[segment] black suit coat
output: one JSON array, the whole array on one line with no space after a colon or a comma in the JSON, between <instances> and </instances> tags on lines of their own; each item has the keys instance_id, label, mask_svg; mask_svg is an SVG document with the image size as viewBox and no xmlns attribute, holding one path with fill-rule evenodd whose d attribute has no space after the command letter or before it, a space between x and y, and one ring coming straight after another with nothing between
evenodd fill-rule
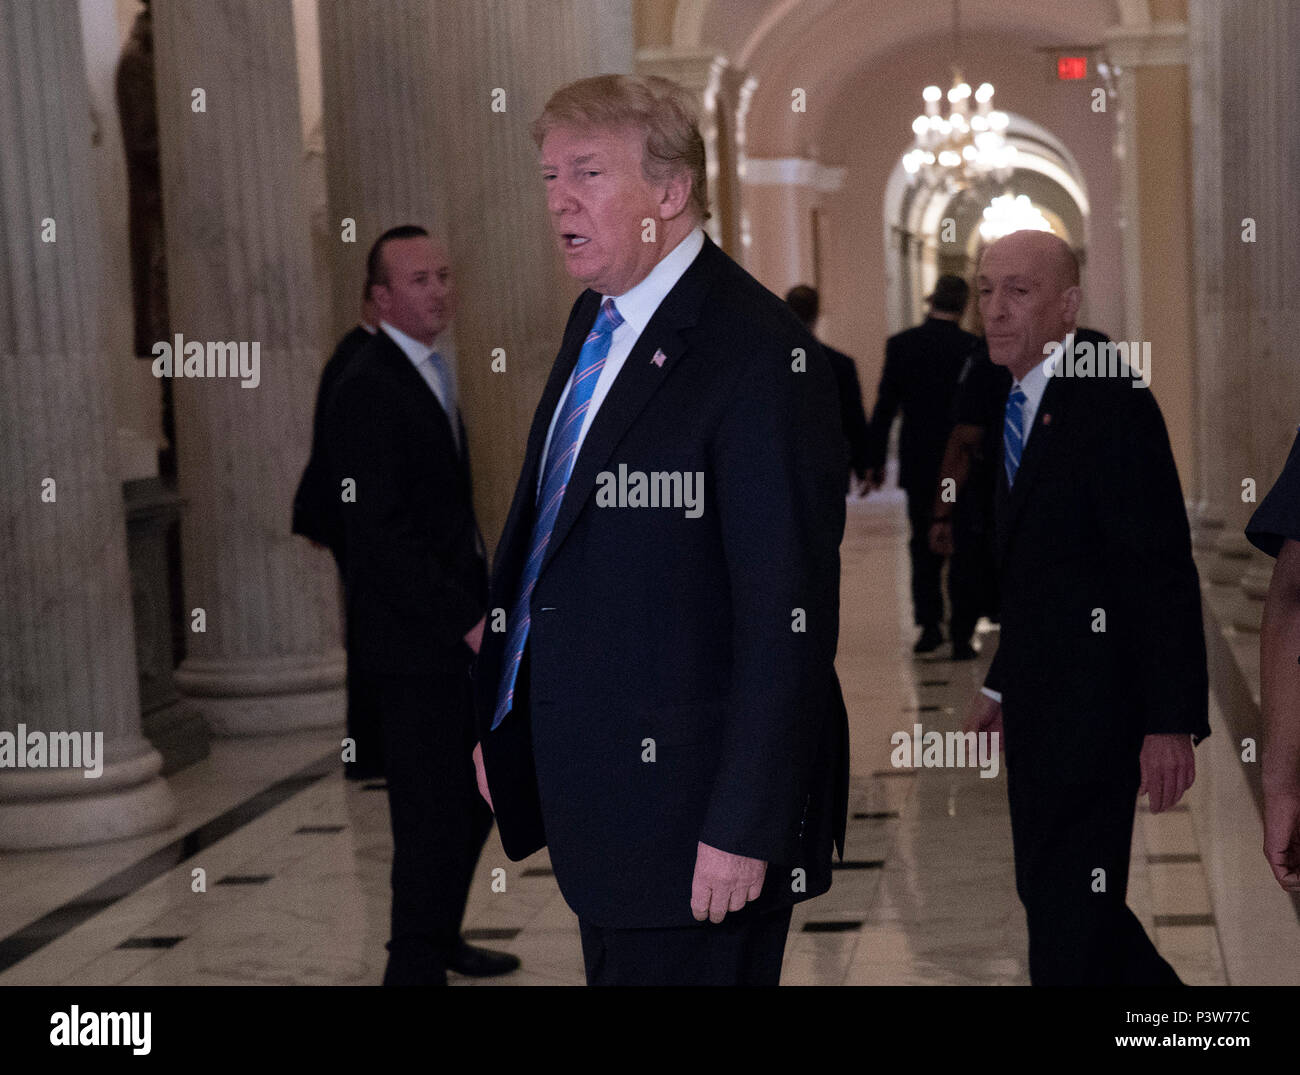
<instances>
[{"instance_id":1,"label":"black suit coat","mask_svg":"<svg viewBox=\"0 0 1300 1075\"><path fill-rule=\"evenodd\" d=\"M958 382L966 358L977 342L977 338L961 329L958 323L931 317L922 324L890 337L886 345L886 358L870 423L871 444L870 467L884 467L891 425L900 408L903 416L899 442L899 487L929 498L938 479L945 447L953 424L952 417Z\"/></svg>"},{"instance_id":2,"label":"black suit coat","mask_svg":"<svg viewBox=\"0 0 1300 1075\"><path fill-rule=\"evenodd\" d=\"M324 412L338 378L352 358L374 337L359 324L343 336L323 368L314 411L311 453L294 497L291 531L328 546L338 559L341 553L343 520L340 511L339 487L330 484L324 441Z\"/></svg>"},{"instance_id":3,"label":"black suit coat","mask_svg":"<svg viewBox=\"0 0 1300 1075\"><path fill-rule=\"evenodd\" d=\"M1184 502L1165 426L1152 391L1121 378L1059 376L1049 379L1010 492L1000 452L995 527L1001 591L1001 639L985 685L1002 692L1007 763L1041 779L1068 783L1134 779L1145 734L1189 733L1200 739L1208 735L1208 681L1199 587ZM1096 630L1098 608L1105 611L1104 632Z\"/></svg>"},{"instance_id":4,"label":"black suit coat","mask_svg":"<svg viewBox=\"0 0 1300 1075\"><path fill-rule=\"evenodd\" d=\"M818 345L785 305L706 239L704 248L659 307L635 344L581 446L531 600L531 629L512 711L496 731L489 730L504 664L505 633L486 633L476 670L480 736L503 847L513 860L547 845L558 883L569 905L589 923L616 928L691 924L691 885L698 842L770 863L760 904L776 908L828 889L832 841L842 848L847 798L847 720L833 664L838 630L839 544L844 524L844 453L833 374ZM542 448L553 413L597 313L600 296L588 290L577 301L532 424L524 466L494 562L491 605L510 610L528 549ZM598 506L598 474L630 471L704 473L703 512L688 519L682 509ZM806 354L806 370L792 370L796 348Z\"/></svg>"},{"instance_id":5,"label":"black suit coat","mask_svg":"<svg viewBox=\"0 0 1300 1075\"><path fill-rule=\"evenodd\" d=\"M330 487L341 500L343 581L346 596L349 667L374 673L407 674L466 671L474 656L462 638L485 613L487 572L474 511L468 454L457 452L450 422L436 396L396 343L381 330L371 338L339 375L324 409L324 439ZM342 501L343 480L355 481L355 502Z\"/></svg>"}]
</instances>

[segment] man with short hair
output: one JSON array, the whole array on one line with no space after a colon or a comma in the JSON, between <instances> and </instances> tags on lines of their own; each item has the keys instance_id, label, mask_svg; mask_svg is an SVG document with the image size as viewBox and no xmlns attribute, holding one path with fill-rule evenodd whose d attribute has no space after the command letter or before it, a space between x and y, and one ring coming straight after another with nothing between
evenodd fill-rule
<instances>
[{"instance_id":1,"label":"man with short hair","mask_svg":"<svg viewBox=\"0 0 1300 1075\"><path fill-rule=\"evenodd\" d=\"M941 583L944 558L930 549L931 507L946 443L953 424L952 414L958 380L966 358L978 341L959 326L969 293L967 282L957 275L942 275L926 301L930 307L925 322L889 338L875 406L870 420L871 448L868 461L871 488L882 486L889 436L895 416L901 409L902 418L899 442L899 484L907 494L910 531L911 588L914 622L922 631L914 646L914 654L931 654L942 644L944 611ZM970 638L959 639L954 633L953 642L959 657Z\"/></svg>"},{"instance_id":2,"label":"man with short hair","mask_svg":"<svg viewBox=\"0 0 1300 1075\"><path fill-rule=\"evenodd\" d=\"M845 474L844 485L846 495L853 490L853 481L856 476L861 492L865 493L867 486L867 463L870 446L868 425L863 405L857 365L853 358L822 343L822 349L831 365L837 384L839 394L841 427L848 451L849 467ZM816 326L820 313L820 299L817 289L807 285L796 285L787 292L786 301L811 334L816 335Z\"/></svg>"},{"instance_id":3,"label":"man with short hair","mask_svg":"<svg viewBox=\"0 0 1300 1075\"><path fill-rule=\"evenodd\" d=\"M1125 901L1136 798L1146 792L1153 814L1174 807L1194 779L1193 743L1208 736L1208 683L1200 595L1185 507L1167 434L1152 392L1123 368L1120 376L1083 376L1050 357L1069 345L1081 299L1077 258L1064 241L1048 232L1020 231L992 243L980 261L977 284L991 360L1013 375L1005 407L995 520L1001 591L1000 645L966 724L967 731L1004 733L1017 889L1028 919L1030 980L1037 985L1085 984L1176 985L1180 980L1154 947Z\"/></svg>"},{"instance_id":4,"label":"man with short hair","mask_svg":"<svg viewBox=\"0 0 1300 1075\"><path fill-rule=\"evenodd\" d=\"M458 934L473 872L492 820L478 798L470 755L474 740L470 668L482 635L486 602L486 563L474 511L466 438L457 403L454 369L435 343L456 312L456 294L447 252L422 227L407 225L385 231L370 250L366 269L380 329L341 372L326 406L325 429L330 485L340 494L349 676L380 718L393 838L391 936L384 985L446 985L446 969L477 976L505 973L519 965L517 958L470 947Z\"/></svg>"},{"instance_id":5,"label":"man with short hair","mask_svg":"<svg viewBox=\"0 0 1300 1075\"><path fill-rule=\"evenodd\" d=\"M612 75L578 81L553 94L534 128L552 228L569 273L588 287L576 302L530 431L524 466L495 559L490 606L507 609L506 631L486 633L477 668L480 786L496 811L503 847L516 861L546 845L560 890L578 916L589 984L778 984L792 904L829 888L832 842L842 847L847 803L847 721L835 671L844 456L833 375L819 347L792 313L706 238L705 155L689 94L666 79ZM690 504L644 494L657 475L694 489Z\"/></svg>"}]
</instances>

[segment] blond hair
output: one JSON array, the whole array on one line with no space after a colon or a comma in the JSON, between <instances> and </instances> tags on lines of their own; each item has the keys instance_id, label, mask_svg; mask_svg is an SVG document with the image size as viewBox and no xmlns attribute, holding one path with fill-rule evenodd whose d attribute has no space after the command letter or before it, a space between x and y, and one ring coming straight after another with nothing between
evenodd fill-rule
<instances>
[{"instance_id":1,"label":"blond hair","mask_svg":"<svg viewBox=\"0 0 1300 1075\"><path fill-rule=\"evenodd\" d=\"M530 128L533 139L539 149L551 129L561 126L582 130L601 129L634 129L643 134L642 173L651 182L662 182L675 173L685 172L691 180L691 205L700 221L709 219L705 150L692 97L684 88L668 79L657 76L640 77L614 74L591 77L570 83L554 93Z\"/></svg>"}]
</instances>

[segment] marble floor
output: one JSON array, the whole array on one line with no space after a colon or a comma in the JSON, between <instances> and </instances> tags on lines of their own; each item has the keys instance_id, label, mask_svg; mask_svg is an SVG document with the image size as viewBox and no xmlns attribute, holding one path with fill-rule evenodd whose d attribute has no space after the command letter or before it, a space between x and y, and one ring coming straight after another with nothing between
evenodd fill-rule
<instances>
[{"instance_id":1,"label":"marble floor","mask_svg":"<svg viewBox=\"0 0 1300 1075\"><path fill-rule=\"evenodd\" d=\"M182 816L169 831L94 848L0 855L0 985L61 984L379 984L384 966L391 845L383 785L347 783L336 762L338 734L313 733L266 740L216 741L210 757L171 778ZM796 907L786 953L783 985L1026 984L1025 920L1014 887L1004 774L982 779L978 769L894 769L889 737L920 722L927 731L957 728L987 663L913 659L902 494L888 492L851 503L843 553L843 605L839 668L852 727L852 790L846 855L830 893ZM1179 808L1158 817L1138 808L1128 900L1169 962L1191 984L1300 984L1300 923L1263 863L1259 820L1232 743L1216 733L1197 752L1198 780ZM584 981L576 920L558 892L544 851L520 864L506 859L493 835L480 861L464 924L468 938L521 956L522 970L496 981L452 980L456 985L580 984ZM495 870L504 870L505 891L492 891ZM991 632L983 637L986 654L997 644Z\"/></svg>"}]
</instances>

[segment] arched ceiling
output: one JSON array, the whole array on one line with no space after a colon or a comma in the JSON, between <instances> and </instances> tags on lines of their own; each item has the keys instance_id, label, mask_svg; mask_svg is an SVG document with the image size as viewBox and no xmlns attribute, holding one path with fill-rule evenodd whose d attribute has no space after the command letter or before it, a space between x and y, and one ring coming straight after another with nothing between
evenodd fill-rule
<instances>
[{"instance_id":1,"label":"arched ceiling","mask_svg":"<svg viewBox=\"0 0 1300 1075\"><path fill-rule=\"evenodd\" d=\"M670 11L674 45L680 48L705 47L724 55L758 79L758 88L750 108L752 151L757 155L797 155L807 143L819 141L819 128L832 119L820 106L836 100L844 84L892 53L925 40L934 44L936 67L943 72L951 59L952 0L675 0L642 0L643 21L667 26ZM1026 48L1101 44L1109 28L1150 18L1149 0L961 0L962 35L995 35L1013 39ZM797 87L807 91L808 114L796 114L790 109L791 90Z\"/></svg>"}]
</instances>

